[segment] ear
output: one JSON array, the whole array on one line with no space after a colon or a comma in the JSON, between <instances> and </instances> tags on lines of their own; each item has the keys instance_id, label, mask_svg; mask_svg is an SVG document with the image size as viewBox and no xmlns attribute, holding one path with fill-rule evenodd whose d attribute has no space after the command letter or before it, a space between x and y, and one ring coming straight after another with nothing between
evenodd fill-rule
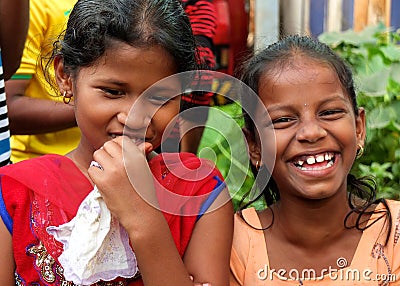
<instances>
[{"instance_id":1,"label":"ear","mask_svg":"<svg viewBox=\"0 0 400 286\"><path fill-rule=\"evenodd\" d=\"M366 123L365 112L364 108L359 108L359 113L356 119L356 128L357 144L363 146L364 148L364 143L366 135Z\"/></svg>"},{"instance_id":2,"label":"ear","mask_svg":"<svg viewBox=\"0 0 400 286\"><path fill-rule=\"evenodd\" d=\"M64 67L64 64L63 59L61 56L57 56L54 60L54 64L55 76L57 84L62 95L64 91L72 95L72 83L71 74L67 73Z\"/></svg>"},{"instance_id":3,"label":"ear","mask_svg":"<svg viewBox=\"0 0 400 286\"><path fill-rule=\"evenodd\" d=\"M261 164L261 154L259 140L257 140L257 135L251 132L246 128L242 128L243 132L246 138L246 139L248 146L248 150L250 158L251 164L255 166L258 164Z\"/></svg>"}]
</instances>

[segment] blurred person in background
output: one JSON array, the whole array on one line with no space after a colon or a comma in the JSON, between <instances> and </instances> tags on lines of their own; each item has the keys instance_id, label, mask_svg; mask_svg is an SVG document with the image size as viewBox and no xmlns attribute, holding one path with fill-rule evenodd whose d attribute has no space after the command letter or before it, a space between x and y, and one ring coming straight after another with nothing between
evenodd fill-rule
<instances>
[{"instance_id":1,"label":"blurred person in background","mask_svg":"<svg viewBox=\"0 0 400 286\"><path fill-rule=\"evenodd\" d=\"M197 45L198 61L202 69L206 69L215 70L216 66L215 49L213 41L216 32L217 24L217 18L215 6L212 0L181 0L184 9L190 20L193 32ZM186 95L182 96L182 103L183 107L186 111L181 115L180 130L182 138L180 144L180 150L183 152L190 152L196 154L204 130L204 126L207 120L208 114L208 110L205 108L196 109L195 107L208 107L214 92L199 92L193 92ZM208 81L211 89L212 79L202 78L202 81ZM193 125L198 126L187 131Z\"/></svg>"},{"instance_id":2,"label":"blurred person in background","mask_svg":"<svg viewBox=\"0 0 400 286\"><path fill-rule=\"evenodd\" d=\"M7 113L6 97L5 93L4 80L8 80L15 72L19 68L29 23L29 0L0 0L0 166L7 165L10 161L10 140L9 123Z\"/></svg>"},{"instance_id":3,"label":"blurred person in background","mask_svg":"<svg viewBox=\"0 0 400 286\"><path fill-rule=\"evenodd\" d=\"M78 145L80 133L77 128L73 110L73 104L65 104L62 97L53 90L43 77L43 69L38 61L41 55L45 55L53 49L51 44L64 29L70 11L77 0L56 1L52 0L30 0L30 18L28 35L26 40L20 67L12 78L6 84L7 101L9 112L11 139L11 161L16 162L49 153L66 154Z\"/></svg>"}]
</instances>

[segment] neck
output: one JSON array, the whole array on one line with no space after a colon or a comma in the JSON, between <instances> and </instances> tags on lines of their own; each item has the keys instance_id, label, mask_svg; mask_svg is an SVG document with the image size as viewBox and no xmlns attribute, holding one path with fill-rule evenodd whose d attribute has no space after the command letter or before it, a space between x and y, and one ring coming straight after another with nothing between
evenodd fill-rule
<instances>
[{"instance_id":1,"label":"neck","mask_svg":"<svg viewBox=\"0 0 400 286\"><path fill-rule=\"evenodd\" d=\"M275 219L274 227L279 229L285 239L291 243L306 248L320 249L322 247L328 245L333 242L347 230L344 226L344 220L350 209L348 205L346 192L339 192L335 197L319 200L307 200L296 198L287 198L283 197L274 207Z\"/></svg>"},{"instance_id":2,"label":"neck","mask_svg":"<svg viewBox=\"0 0 400 286\"><path fill-rule=\"evenodd\" d=\"M87 149L83 148L82 144L80 143L77 148L66 154L67 157L71 159L80 170L87 178L91 183L91 180L88 174L88 169L93 159L93 152L84 152L86 151L83 151Z\"/></svg>"}]
</instances>

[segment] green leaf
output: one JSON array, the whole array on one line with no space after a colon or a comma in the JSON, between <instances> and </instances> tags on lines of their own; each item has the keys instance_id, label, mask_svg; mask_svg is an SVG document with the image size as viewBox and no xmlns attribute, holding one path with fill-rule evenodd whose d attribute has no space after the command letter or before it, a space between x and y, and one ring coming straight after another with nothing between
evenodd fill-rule
<instances>
[{"instance_id":1,"label":"green leaf","mask_svg":"<svg viewBox=\"0 0 400 286\"><path fill-rule=\"evenodd\" d=\"M391 61L393 62L400 61L400 50L398 46L390 45L389 46L385 46L381 47L381 50L385 56L386 57Z\"/></svg>"},{"instance_id":2,"label":"green leaf","mask_svg":"<svg viewBox=\"0 0 400 286\"><path fill-rule=\"evenodd\" d=\"M375 72L369 75L358 75L357 80L358 86L358 90L364 93L368 96L382 96L386 94L386 87L389 76L391 71L390 68L384 67L379 67L379 68L371 66L375 63L371 62L370 70Z\"/></svg>"},{"instance_id":3,"label":"green leaf","mask_svg":"<svg viewBox=\"0 0 400 286\"><path fill-rule=\"evenodd\" d=\"M400 63L392 63L390 67L391 71L390 73L390 77L395 81L400 84Z\"/></svg>"},{"instance_id":4,"label":"green leaf","mask_svg":"<svg viewBox=\"0 0 400 286\"><path fill-rule=\"evenodd\" d=\"M394 101L386 105L379 105L372 109L367 115L367 126L372 129L380 129L387 128L392 131L398 131L399 123L400 123L399 119L400 109L400 101Z\"/></svg>"}]
</instances>

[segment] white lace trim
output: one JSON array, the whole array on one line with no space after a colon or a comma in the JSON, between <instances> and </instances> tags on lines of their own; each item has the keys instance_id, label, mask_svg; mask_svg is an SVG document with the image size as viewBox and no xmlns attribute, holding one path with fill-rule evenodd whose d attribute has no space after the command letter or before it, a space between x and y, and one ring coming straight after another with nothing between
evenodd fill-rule
<instances>
[{"instance_id":1,"label":"white lace trim","mask_svg":"<svg viewBox=\"0 0 400 286\"><path fill-rule=\"evenodd\" d=\"M129 238L124 228L120 225L118 221L112 217L97 188L95 187L84 200L80 205L76 216L69 222L59 226L51 226L47 228L47 232L55 237L55 239L63 244L63 252L58 259L64 270L65 279L79 285L90 285L100 281L109 281L119 277L129 278L134 276L138 271L136 257L129 244Z\"/></svg>"}]
</instances>

